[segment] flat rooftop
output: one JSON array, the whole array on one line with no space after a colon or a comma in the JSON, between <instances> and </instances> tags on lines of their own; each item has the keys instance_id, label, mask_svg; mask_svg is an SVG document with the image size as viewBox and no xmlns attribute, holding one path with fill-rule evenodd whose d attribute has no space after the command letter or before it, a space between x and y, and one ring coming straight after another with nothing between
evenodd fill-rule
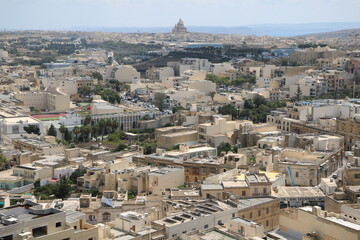
<instances>
[{"instance_id":1,"label":"flat rooftop","mask_svg":"<svg viewBox=\"0 0 360 240\"><path fill-rule=\"evenodd\" d=\"M14 124L36 124L40 122L30 117L25 116L23 117L13 117L5 118L4 117L3 122L9 125Z\"/></svg>"},{"instance_id":2,"label":"flat rooftop","mask_svg":"<svg viewBox=\"0 0 360 240\"><path fill-rule=\"evenodd\" d=\"M241 199L241 198L237 200L238 208L239 209L244 209L250 207L251 207L262 204L276 200L277 199L269 197L266 197L262 198L251 198Z\"/></svg>"},{"instance_id":3,"label":"flat rooftop","mask_svg":"<svg viewBox=\"0 0 360 240\"><path fill-rule=\"evenodd\" d=\"M38 218L55 214L60 213L62 211L51 208L47 209L41 209L39 212L38 206L41 206L37 204L32 205L28 204L23 204L25 205L16 205L2 209L0 210L0 214L7 216L6 219L8 219L8 223L6 224L3 222L0 223L0 228L3 227L21 222L27 222L32 220ZM31 210L32 207L36 207L38 214L33 213Z\"/></svg>"},{"instance_id":4,"label":"flat rooftop","mask_svg":"<svg viewBox=\"0 0 360 240\"><path fill-rule=\"evenodd\" d=\"M297 187L283 186L279 186L281 187L277 187L277 192L273 190L271 195L279 198L287 198L316 197L325 197L324 193L317 187Z\"/></svg>"},{"instance_id":5,"label":"flat rooftop","mask_svg":"<svg viewBox=\"0 0 360 240\"><path fill-rule=\"evenodd\" d=\"M170 205L177 206L181 209L188 208L188 209L183 211L177 212L162 219L155 221L155 223L169 227L198 219L204 217L208 216L215 213L224 211L233 208L225 203L218 201L211 201L207 200L200 202L193 201L193 202L188 201L184 201L178 200L180 201L166 201Z\"/></svg>"}]
</instances>

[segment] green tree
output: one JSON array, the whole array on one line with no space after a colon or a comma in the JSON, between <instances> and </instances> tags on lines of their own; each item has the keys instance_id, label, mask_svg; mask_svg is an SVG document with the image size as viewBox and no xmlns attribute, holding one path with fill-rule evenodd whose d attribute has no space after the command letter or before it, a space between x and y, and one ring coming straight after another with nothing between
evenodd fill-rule
<instances>
[{"instance_id":1,"label":"green tree","mask_svg":"<svg viewBox=\"0 0 360 240\"><path fill-rule=\"evenodd\" d=\"M231 115L233 119L237 119L239 115L239 109L232 104L227 104L218 108L218 113L224 115Z\"/></svg>"},{"instance_id":2,"label":"green tree","mask_svg":"<svg viewBox=\"0 0 360 240\"><path fill-rule=\"evenodd\" d=\"M56 129L55 128L53 124L52 123L48 130L47 134L50 136L52 136L56 137L57 135Z\"/></svg>"},{"instance_id":3,"label":"green tree","mask_svg":"<svg viewBox=\"0 0 360 240\"><path fill-rule=\"evenodd\" d=\"M92 126L87 125L83 125L80 127L80 131L82 135L84 140L87 142L91 141L90 140L89 137L90 139L91 127Z\"/></svg>"},{"instance_id":4,"label":"green tree","mask_svg":"<svg viewBox=\"0 0 360 240\"><path fill-rule=\"evenodd\" d=\"M62 135L62 140L65 140L64 135L67 130L67 128L63 125L61 125L59 129L59 131Z\"/></svg>"},{"instance_id":5,"label":"green tree","mask_svg":"<svg viewBox=\"0 0 360 240\"><path fill-rule=\"evenodd\" d=\"M37 179L33 184L35 188L41 187L40 186L40 184L41 180L39 179Z\"/></svg>"},{"instance_id":6,"label":"green tree","mask_svg":"<svg viewBox=\"0 0 360 240\"><path fill-rule=\"evenodd\" d=\"M129 146L123 143L121 143L119 144L118 145L114 150L114 152L117 152L122 151L128 147Z\"/></svg>"},{"instance_id":7,"label":"green tree","mask_svg":"<svg viewBox=\"0 0 360 240\"><path fill-rule=\"evenodd\" d=\"M56 188L55 194L54 192L56 198L67 199L71 194L71 187L70 183L68 179L64 177L62 177L60 181L57 185L57 190Z\"/></svg>"},{"instance_id":8,"label":"green tree","mask_svg":"<svg viewBox=\"0 0 360 240\"><path fill-rule=\"evenodd\" d=\"M3 170L4 170L4 169L7 164L7 160L1 153L0 155L0 169Z\"/></svg>"},{"instance_id":9,"label":"green tree","mask_svg":"<svg viewBox=\"0 0 360 240\"><path fill-rule=\"evenodd\" d=\"M258 107L261 105L266 104L267 100L262 95L256 94L253 99L253 102L257 108Z\"/></svg>"},{"instance_id":10,"label":"green tree","mask_svg":"<svg viewBox=\"0 0 360 240\"><path fill-rule=\"evenodd\" d=\"M186 109L181 106L177 106L173 108L172 111L173 113L177 113L176 112L181 110L185 110Z\"/></svg>"},{"instance_id":11,"label":"green tree","mask_svg":"<svg viewBox=\"0 0 360 240\"><path fill-rule=\"evenodd\" d=\"M103 140L104 132L105 134L106 123L105 119L100 119L98 123L100 130L102 140Z\"/></svg>"},{"instance_id":12,"label":"green tree","mask_svg":"<svg viewBox=\"0 0 360 240\"><path fill-rule=\"evenodd\" d=\"M167 105L166 101L167 97L165 93L156 93L155 96L154 100L154 104L159 110L160 111L164 111L167 106Z\"/></svg>"},{"instance_id":13,"label":"green tree","mask_svg":"<svg viewBox=\"0 0 360 240\"><path fill-rule=\"evenodd\" d=\"M302 91L300 87L300 84L298 84L296 94L295 92L294 100L296 101L300 101L302 98Z\"/></svg>"},{"instance_id":14,"label":"green tree","mask_svg":"<svg viewBox=\"0 0 360 240\"><path fill-rule=\"evenodd\" d=\"M107 60L107 64L110 65L114 64L113 63L113 58L111 57L110 56Z\"/></svg>"},{"instance_id":15,"label":"green tree","mask_svg":"<svg viewBox=\"0 0 360 240\"><path fill-rule=\"evenodd\" d=\"M92 72L92 77L100 81L104 80L103 79L103 77L101 73L99 72Z\"/></svg>"},{"instance_id":16,"label":"green tree","mask_svg":"<svg viewBox=\"0 0 360 240\"><path fill-rule=\"evenodd\" d=\"M82 45L85 46L89 45L88 44L86 39L85 38L81 38L80 40Z\"/></svg>"},{"instance_id":17,"label":"green tree","mask_svg":"<svg viewBox=\"0 0 360 240\"><path fill-rule=\"evenodd\" d=\"M220 156L222 152L226 152L226 153L232 150L232 147L230 143L226 142L222 142L217 148L218 156Z\"/></svg>"},{"instance_id":18,"label":"green tree","mask_svg":"<svg viewBox=\"0 0 360 240\"><path fill-rule=\"evenodd\" d=\"M155 152L157 146L157 142L153 139L146 139L148 140L142 141L140 145L144 148L144 154L150 154Z\"/></svg>"},{"instance_id":19,"label":"green tree","mask_svg":"<svg viewBox=\"0 0 360 240\"><path fill-rule=\"evenodd\" d=\"M92 120L91 115L89 115L89 114L85 116L83 124L86 125L87 125L91 124Z\"/></svg>"},{"instance_id":20,"label":"green tree","mask_svg":"<svg viewBox=\"0 0 360 240\"><path fill-rule=\"evenodd\" d=\"M142 120L146 120L144 121L149 120L153 119L150 117L151 116L147 114L140 119Z\"/></svg>"},{"instance_id":21,"label":"green tree","mask_svg":"<svg viewBox=\"0 0 360 240\"><path fill-rule=\"evenodd\" d=\"M74 135L73 137L77 140L76 141L78 140L78 136L80 133L80 127L79 126L75 126L73 129L73 131L72 131Z\"/></svg>"},{"instance_id":22,"label":"green tree","mask_svg":"<svg viewBox=\"0 0 360 240\"><path fill-rule=\"evenodd\" d=\"M24 126L24 130L29 134L33 133L38 135L42 134L40 132L40 128L36 125L27 125L29 126Z\"/></svg>"},{"instance_id":23,"label":"green tree","mask_svg":"<svg viewBox=\"0 0 360 240\"><path fill-rule=\"evenodd\" d=\"M95 138L97 138L98 135L100 131L100 128L98 124L93 124L91 127L91 136Z\"/></svg>"},{"instance_id":24,"label":"green tree","mask_svg":"<svg viewBox=\"0 0 360 240\"><path fill-rule=\"evenodd\" d=\"M114 118L111 122L111 126L114 133L115 132L118 130L119 126L119 122L115 119Z\"/></svg>"},{"instance_id":25,"label":"green tree","mask_svg":"<svg viewBox=\"0 0 360 240\"><path fill-rule=\"evenodd\" d=\"M78 94L83 97L92 95L93 93L93 89L92 91L91 87L87 86L83 86L77 89L79 90L76 92L80 93Z\"/></svg>"},{"instance_id":26,"label":"green tree","mask_svg":"<svg viewBox=\"0 0 360 240\"><path fill-rule=\"evenodd\" d=\"M69 142L69 140L70 142L72 138L72 134L73 133L69 132L68 128L65 128L64 139L65 140Z\"/></svg>"}]
</instances>

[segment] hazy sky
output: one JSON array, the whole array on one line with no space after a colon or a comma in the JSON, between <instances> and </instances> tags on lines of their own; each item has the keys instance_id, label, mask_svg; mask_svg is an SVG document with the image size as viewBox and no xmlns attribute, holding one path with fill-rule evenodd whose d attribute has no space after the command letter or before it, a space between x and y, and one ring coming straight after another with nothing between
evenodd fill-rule
<instances>
[{"instance_id":1,"label":"hazy sky","mask_svg":"<svg viewBox=\"0 0 360 240\"><path fill-rule=\"evenodd\" d=\"M181 16L187 26L240 26L252 24L259 24L329 22L360 22L360 0L0 0L0 28L15 29L64 29L78 27L156 27L173 26Z\"/></svg>"}]
</instances>

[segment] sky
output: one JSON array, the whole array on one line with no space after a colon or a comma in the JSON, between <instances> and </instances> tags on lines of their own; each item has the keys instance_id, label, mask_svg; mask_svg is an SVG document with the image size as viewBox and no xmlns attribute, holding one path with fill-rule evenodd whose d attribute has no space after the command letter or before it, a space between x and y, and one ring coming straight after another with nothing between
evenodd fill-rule
<instances>
[{"instance_id":1,"label":"sky","mask_svg":"<svg viewBox=\"0 0 360 240\"><path fill-rule=\"evenodd\" d=\"M323 22L360 22L360 0L0 0L0 29L20 29L63 30L81 27L166 27L173 26L181 17L184 21L186 26L244 26L254 24L289 24Z\"/></svg>"}]
</instances>

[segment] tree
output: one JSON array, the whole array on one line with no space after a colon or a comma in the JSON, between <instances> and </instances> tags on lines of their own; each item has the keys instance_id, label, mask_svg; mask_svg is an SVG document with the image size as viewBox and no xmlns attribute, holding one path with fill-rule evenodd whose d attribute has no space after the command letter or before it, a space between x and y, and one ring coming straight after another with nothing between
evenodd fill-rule
<instances>
[{"instance_id":1,"label":"tree","mask_svg":"<svg viewBox=\"0 0 360 240\"><path fill-rule=\"evenodd\" d=\"M231 151L232 147L230 143L226 142L222 142L217 148L218 156L220 156L222 152L226 152L226 153L230 151Z\"/></svg>"},{"instance_id":2,"label":"tree","mask_svg":"<svg viewBox=\"0 0 360 240\"><path fill-rule=\"evenodd\" d=\"M93 94L93 90L88 86L83 86L79 88L78 89L77 93L78 92L80 96L84 97L85 96L89 96Z\"/></svg>"},{"instance_id":3,"label":"tree","mask_svg":"<svg viewBox=\"0 0 360 240\"><path fill-rule=\"evenodd\" d=\"M83 124L84 122L84 125L88 125L91 124L92 120L91 116L89 114L85 116L84 120Z\"/></svg>"},{"instance_id":4,"label":"tree","mask_svg":"<svg viewBox=\"0 0 360 240\"><path fill-rule=\"evenodd\" d=\"M117 152L122 151L128 147L126 144L122 143L120 143L114 150L114 152Z\"/></svg>"},{"instance_id":5,"label":"tree","mask_svg":"<svg viewBox=\"0 0 360 240\"><path fill-rule=\"evenodd\" d=\"M29 134L33 133L38 135L42 134L40 132L40 128L36 125L27 125L29 126L24 126L24 130Z\"/></svg>"},{"instance_id":6,"label":"tree","mask_svg":"<svg viewBox=\"0 0 360 240\"><path fill-rule=\"evenodd\" d=\"M266 101L265 97L261 96L263 95L256 94L253 99L253 102L257 108L258 107L261 105L266 104L267 101Z\"/></svg>"},{"instance_id":7,"label":"tree","mask_svg":"<svg viewBox=\"0 0 360 240\"><path fill-rule=\"evenodd\" d=\"M113 63L113 57L109 57L107 60L107 64L110 65L114 64Z\"/></svg>"},{"instance_id":8,"label":"tree","mask_svg":"<svg viewBox=\"0 0 360 240\"><path fill-rule=\"evenodd\" d=\"M151 116L147 114L141 118L141 120L145 120L145 121L153 119L150 117Z\"/></svg>"},{"instance_id":9,"label":"tree","mask_svg":"<svg viewBox=\"0 0 360 240\"><path fill-rule=\"evenodd\" d=\"M239 115L239 109L238 109L232 104L229 104L222 106L218 108L218 113L224 115L231 115L233 119L237 119Z\"/></svg>"},{"instance_id":10,"label":"tree","mask_svg":"<svg viewBox=\"0 0 360 240\"><path fill-rule=\"evenodd\" d=\"M93 124L91 127L91 136L95 138L97 138L98 134L99 134L100 128L98 124Z\"/></svg>"},{"instance_id":11,"label":"tree","mask_svg":"<svg viewBox=\"0 0 360 240\"><path fill-rule=\"evenodd\" d=\"M65 128L64 139L69 142L69 140L70 142L72 138L72 134L73 133L69 132L68 128Z\"/></svg>"},{"instance_id":12,"label":"tree","mask_svg":"<svg viewBox=\"0 0 360 240\"><path fill-rule=\"evenodd\" d=\"M86 172L85 168L84 170L77 169L77 170L72 173L69 178L69 179L72 184L76 184L77 182L77 178L83 176Z\"/></svg>"},{"instance_id":13,"label":"tree","mask_svg":"<svg viewBox=\"0 0 360 240\"><path fill-rule=\"evenodd\" d=\"M254 104L253 100L251 99L245 99L244 104L244 109L253 109L255 107Z\"/></svg>"},{"instance_id":14,"label":"tree","mask_svg":"<svg viewBox=\"0 0 360 240\"><path fill-rule=\"evenodd\" d=\"M116 132L118 130L119 126L119 122L117 120L113 119L111 123L112 128L113 132Z\"/></svg>"},{"instance_id":15,"label":"tree","mask_svg":"<svg viewBox=\"0 0 360 240\"><path fill-rule=\"evenodd\" d=\"M173 113L177 113L176 112L181 110L185 110L186 109L181 106L177 106L173 108L172 111Z\"/></svg>"},{"instance_id":16,"label":"tree","mask_svg":"<svg viewBox=\"0 0 360 240\"><path fill-rule=\"evenodd\" d=\"M91 127L88 125L83 125L80 127L80 131L85 141L85 138L88 143L89 141L89 139L91 131Z\"/></svg>"},{"instance_id":17,"label":"tree","mask_svg":"<svg viewBox=\"0 0 360 240\"><path fill-rule=\"evenodd\" d=\"M35 188L41 187L40 186L40 184L41 180L39 179L37 179L33 184Z\"/></svg>"},{"instance_id":18,"label":"tree","mask_svg":"<svg viewBox=\"0 0 360 240\"><path fill-rule=\"evenodd\" d=\"M98 123L100 130L102 140L103 140L104 132L105 134L106 123L105 119L100 119Z\"/></svg>"},{"instance_id":19,"label":"tree","mask_svg":"<svg viewBox=\"0 0 360 240\"><path fill-rule=\"evenodd\" d=\"M0 155L0 169L3 170L4 170L5 167L7 163L7 159L1 154Z\"/></svg>"},{"instance_id":20,"label":"tree","mask_svg":"<svg viewBox=\"0 0 360 240\"><path fill-rule=\"evenodd\" d=\"M166 101L167 95L164 93L156 93L155 95L154 104L158 109L159 107L159 111L161 111L165 110L166 106L167 106Z\"/></svg>"},{"instance_id":21,"label":"tree","mask_svg":"<svg viewBox=\"0 0 360 240\"><path fill-rule=\"evenodd\" d=\"M78 136L80 133L80 127L76 126L72 129L74 130L72 131L75 136L74 136L76 140L78 140Z\"/></svg>"},{"instance_id":22,"label":"tree","mask_svg":"<svg viewBox=\"0 0 360 240\"><path fill-rule=\"evenodd\" d=\"M92 72L92 77L98 79L96 80L102 81L103 79L103 77L101 73L99 72Z\"/></svg>"},{"instance_id":23,"label":"tree","mask_svg":"<svg viewBox=\"0 0 360 240\"><path fill-rule=\"evenodd\" d=\"M152 139L148 139L148 140L143 141L142 140L141 145L144 149L144 154L150 154L154 152L155 152L157 144L157 142Z\"/></svg>"},{"instance_id":24,"label":"tree","mask_svg":"<svg viewBox=\"0 0 360 240\"><path fill-rule=\"evenodd\" d=\"M300 87L300 84L298 84L296 94L295 92L294 100L296 101L300 101L302 98L302 91Z\"/></svg>"},{"instance_id":25,"label":"tree","mask_svg":"<svg viewBox=\"0 0 360 240\"><path fill-rule=\"evenodd\" d=\"M29 108L31 112L39 113L40 111L40 110L32 106Z\"/></svg>"},{"instance_id":26,"label":"tree","mask_svg":"<svg viewBox=\"0 0 360 240\"><path fill-rule=\"evenodd\" d=\"M64 177L63 176L58 184L57 183L57 188L55 193L54 193L56 198L66 199L67 198L71 195L71 187L70 183L68 179Z\"/></svg>"},{"instance_id":27,"label":"tree","mask_svg":"<svg viewBox=\"0 0 360 240\"><path fill-rule=\"evenodd\" d=\"M112 125L112 119L105 119L106 129L106 134L109 134L113 132Z\"/></svg>"},{"instance_id":28,"label":"tree","mask_svg":"<svg viewBox=\"0 0 360 240\"><path fill-rule=\"evenodd\" d=\"M53 124L52 123L48 130L47 134L50 136L52 136L56 137L57 135L56 129L55 128Z\"/></svg>"},{"instance_id":29,"label":"tree","mask_svg":"<svg viewBox=\"0 0 360 240\"><path fill-rule=\"evenodd\" d=\"M88 44L86 39L85 38L81 38L80 40L82 45L84 46L88 46L86 45Z\"/></svg>"},{"instance_id":30,"label":"tree","mask_svg":"<svg viewBox=\"0 0 360 240\"><path fill-rule=\"evenodd\" d=\"M59 130L62 135L62 140L65 140L64 135L67 130L67 128L63 125L61 125L59 129Z\"/></svg>"}]
</instances>

